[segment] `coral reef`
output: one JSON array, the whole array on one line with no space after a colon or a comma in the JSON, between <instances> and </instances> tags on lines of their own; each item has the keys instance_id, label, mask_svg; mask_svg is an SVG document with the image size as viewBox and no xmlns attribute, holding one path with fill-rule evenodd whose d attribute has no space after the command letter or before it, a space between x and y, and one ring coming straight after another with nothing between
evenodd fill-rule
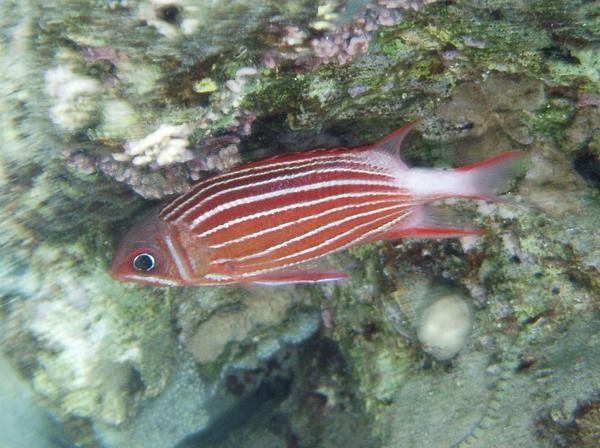
<instances>
[{"instance_id":1,"label":"coral reef","mask_svg":"<svg viewBox=\"0 0 600 448\"><path fill-rule=\"evenodd\" d=\"M600 269L600 95L597 4L580 0L456 2L379 0L375 2L322 0L272 2L164 0L82 2L63 0L49 4L29 1L0 3L0 62L2 66L0 108L0 211L4 228L0 240L0 341L2 352L33 390L36 398L61 423L65 438L82 447L293 446L449 447L588 446L598 441ZM363 246L335 256L329 262L351 273L346 283L288 287L158 289L117 284L105 274L121 233L155 206L154 201L185 190L196 180L249 159L320 146L348 146L369 143L419 115L423 119L406 141L402 156L409 164L450 168L480 160L509 148L527 151L529 163L501 203L454 201L452 207L484 230L483 236L446 240L404 240ZM462 319L441 322L443 348L427 329L453 307Z\"/></svg>"},{"instance_id":2,"label":"coral reef","mask_svg":"<svg viewBox=\"0 0 600 448\"><path fill-rule=\"evenodd\" d=\"M112 155L114 159L122 162L131 160L133 165L141 166L148 165L153 163L156 167L160 167L188 161L193 158L193 154L187 148L189 144L188 137L190 130L186 125L175 126L169 125L161 125L158 129L140 140L127 142L124 146L124 152Z\"/></svg>"},{"instance_id":3,"label":"coral reef","mask_svg":"<svg viewBox=\"0 0 600 448\"><path fill-rule=\"evenodd\" d=\"M76 19L65 13L72 7L66 2L46 6L40 19L44 31L43 42L63 42L44 56L44 63L51 68L45 71L43 82L51 121L57 126L63 145L62 156L74 169L86 174L98 170L128 185L145 198L160 198L184 190L204 172L222 170L239 163L239 137L249 134L254 115L240 106L244 98L255 90L257 70L251 64L253 54L234 58L225 66L215 63L220 54L234 53L262 19L274 20L272 7L266 2L246 9L244 2L229 5L226 12L219 3L145 1L136 6L125 2L91 8ZM153 45L144 52L137 43L149 38ZM185 40L194 35L184 52L178 42ZM90 33L85 24L93 21L102 15ZM130 32L107 33L114 25ZM228 39L234 28L239 44ZM227 21L213 19L226 14ZM140 28L134 25L141 21L146 25Z\"/></svg>"}]
</instances>

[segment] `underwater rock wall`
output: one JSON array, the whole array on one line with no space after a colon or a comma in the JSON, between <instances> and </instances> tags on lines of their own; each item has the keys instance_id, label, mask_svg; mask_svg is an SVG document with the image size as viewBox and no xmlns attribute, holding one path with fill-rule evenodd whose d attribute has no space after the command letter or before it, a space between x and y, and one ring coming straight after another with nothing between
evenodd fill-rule
<instances>
[{"instance_id":1,"label":"underwater rock wall","mask_svg":"<svg viewBox=\"0 0 600 448\"><path fill-rule=\"evenodd\" d=\"M352 1L221 2L177 0L66 2L1 2L0 202L3 230L0 240L0 337L2 350L74 443L86 447L115 446L292 446L330 447L349 446L592 446L599 438L600 371L596 343L600 280L600 74L598 7L593 2L544 0L504 2ZM514 148L529 152L529 163L504 204L458 202L451 205L486 231L482 237L434 241L407 240L358 247L331 260L352 274L348 283L290 287L158 289L117 284L106 273L118 236L158 200L186 190L197 179L249 160L285 151L370 143L419 115L424 118L406 142L402 157L414 166L456 167ZM471 316L458 341L448 339L458 328L444 319L437 344L451 343L458 355L430 346L422 336L429 310L449 295L467 306Z\"/></svg>"}]
</instances>

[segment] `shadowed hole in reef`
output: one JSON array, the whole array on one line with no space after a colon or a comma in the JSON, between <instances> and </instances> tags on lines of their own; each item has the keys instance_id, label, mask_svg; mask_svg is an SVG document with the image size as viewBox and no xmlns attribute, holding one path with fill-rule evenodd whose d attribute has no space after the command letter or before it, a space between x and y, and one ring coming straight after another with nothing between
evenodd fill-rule
<instances>
[{"instance_id":1,"label":"shadowed hole in reef","mask_svg":"<svg viewBox=\"0 0 600 448\"><path fill-rule=\"evenodd\" d=\"M318 333L301 345L281 356L272 359L259 368L246 371L234 371L225 379L227 392L239 399L236 405L211 423L205 430L191 435L178 443L174 448L217 448L249 446L263 446L253 444L247 440L279 440L281 445L270 444L265 446L285 446L289 448L328 446L374 446L372 436L368 429L371 423L355 394L356 388L344 354L335 341ZM262 379L257 388L250 389L257 377ZM334 434L330 427L337 427Z\"/></svg>"},{"instance_id":2,"label":"shadowed hole in reef","mask_svg":"<svg viewBox=\"0 0 600 448\"><path fill-rule=\"evenodd\" d=\"M541 49L542 53L546 58L551 59L558 60L568 64L576 65L580 63L579 59L572 55L570 49L564 47L552 45Z\"/></svg>"},{"instance_id":3,"label":"shadowed hole in reef","mask_svg":"<svg viewBox=\"0 0 600 448\"><path fill-rule=\"evenodd\" d=\"M584 151L576 156L573 163L575 169L583 178L592 183L595 187L600 187L600 159L591 152Z\"/></svg>"},{"instance_id":4,"label":"shadowed hole in reef","mask_svg":"<svg viewBox=\"0 0 600 448\"><path fill-rule=\"evenodd\" d=\"M130 371L129 380L127 386L128 391L132 395L142 392L146 391L146 386L142 378L140 371L137 369L132 367Z\"/></svg>"},{"instance_id":5,"label":"shadowed hole in reef","mask_svg":"<svg viewBox=\"0 0 600 448\"><path fill-rule=\"evenodd\" d=\"M181 23L181 12L180 8L176 5L165 5L158 10L158 16L163 20L168 23L175 25Z\"/></svg>"},{"instance_id":6,"label":"shadowed hole in reef","mask_svg":"<svg viewBox=\"0 0 600 448\"><path fill-rule=\"evenodd\" d=\"M277 376L273 378L263 382L253 393L242 399L229 411L219 418L206 430L189 436L175 446L175 448L184 448L211 447L225 440L228 436L231 430L243 424L247 424L253 418L248 416L259 415L262 411L275 407L290 394L293 379Z\"/></svg>"}]
</instances>

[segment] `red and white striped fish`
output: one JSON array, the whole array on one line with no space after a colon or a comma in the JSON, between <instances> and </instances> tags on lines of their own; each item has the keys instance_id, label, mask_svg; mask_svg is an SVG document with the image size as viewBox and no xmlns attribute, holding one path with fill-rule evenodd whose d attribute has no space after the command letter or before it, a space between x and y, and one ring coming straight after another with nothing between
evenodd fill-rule
<instances>
[{"instance_id":1,"label":"red and white striped fish","mask_svg":"<svg viewBox=\"0 0 600 448\"><path fill-rule=\"evenodd\" d=\"M378 240L390 240L406 237L447 237L478 234L478 230L465 228L440 220L434 209L424 204L435 200L453 197L494 200L496 192L507 187L515 174L518 160L525 154L517 151L506 152L494 158L453 170L408 168L398 156L402 140L415 123L410 123L373 145L355 148L320 149L278 156L265 160L242 165L229 172L201 180L187 192L163 206L157 214L133 227L122 240L112 263L111 274L117 280L164 287L169 286L211 285L250 282L261 283L287 283L335 280L347 277L344 272L310 269L309 263L331 253Z\"/></svg>"}]
</instances>

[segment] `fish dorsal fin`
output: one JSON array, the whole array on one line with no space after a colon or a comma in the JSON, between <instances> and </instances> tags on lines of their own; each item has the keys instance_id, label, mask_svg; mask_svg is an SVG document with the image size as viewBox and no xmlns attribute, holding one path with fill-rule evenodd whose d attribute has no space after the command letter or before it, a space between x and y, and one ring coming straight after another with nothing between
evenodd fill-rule
<instances>
[{"instance_id":1,"label":"fish dorsal fin","mask_svg":"<svg viewBox=\"0 0 600 448\"><path fill-rule=\"evenodd\" d=\"M400 160L400 156L401 144L406 136L422 119L418 118L413 121L406 124L378 141L373 147L374 150L378 150L389 154Z\"/></svg>"}]
</instances>

